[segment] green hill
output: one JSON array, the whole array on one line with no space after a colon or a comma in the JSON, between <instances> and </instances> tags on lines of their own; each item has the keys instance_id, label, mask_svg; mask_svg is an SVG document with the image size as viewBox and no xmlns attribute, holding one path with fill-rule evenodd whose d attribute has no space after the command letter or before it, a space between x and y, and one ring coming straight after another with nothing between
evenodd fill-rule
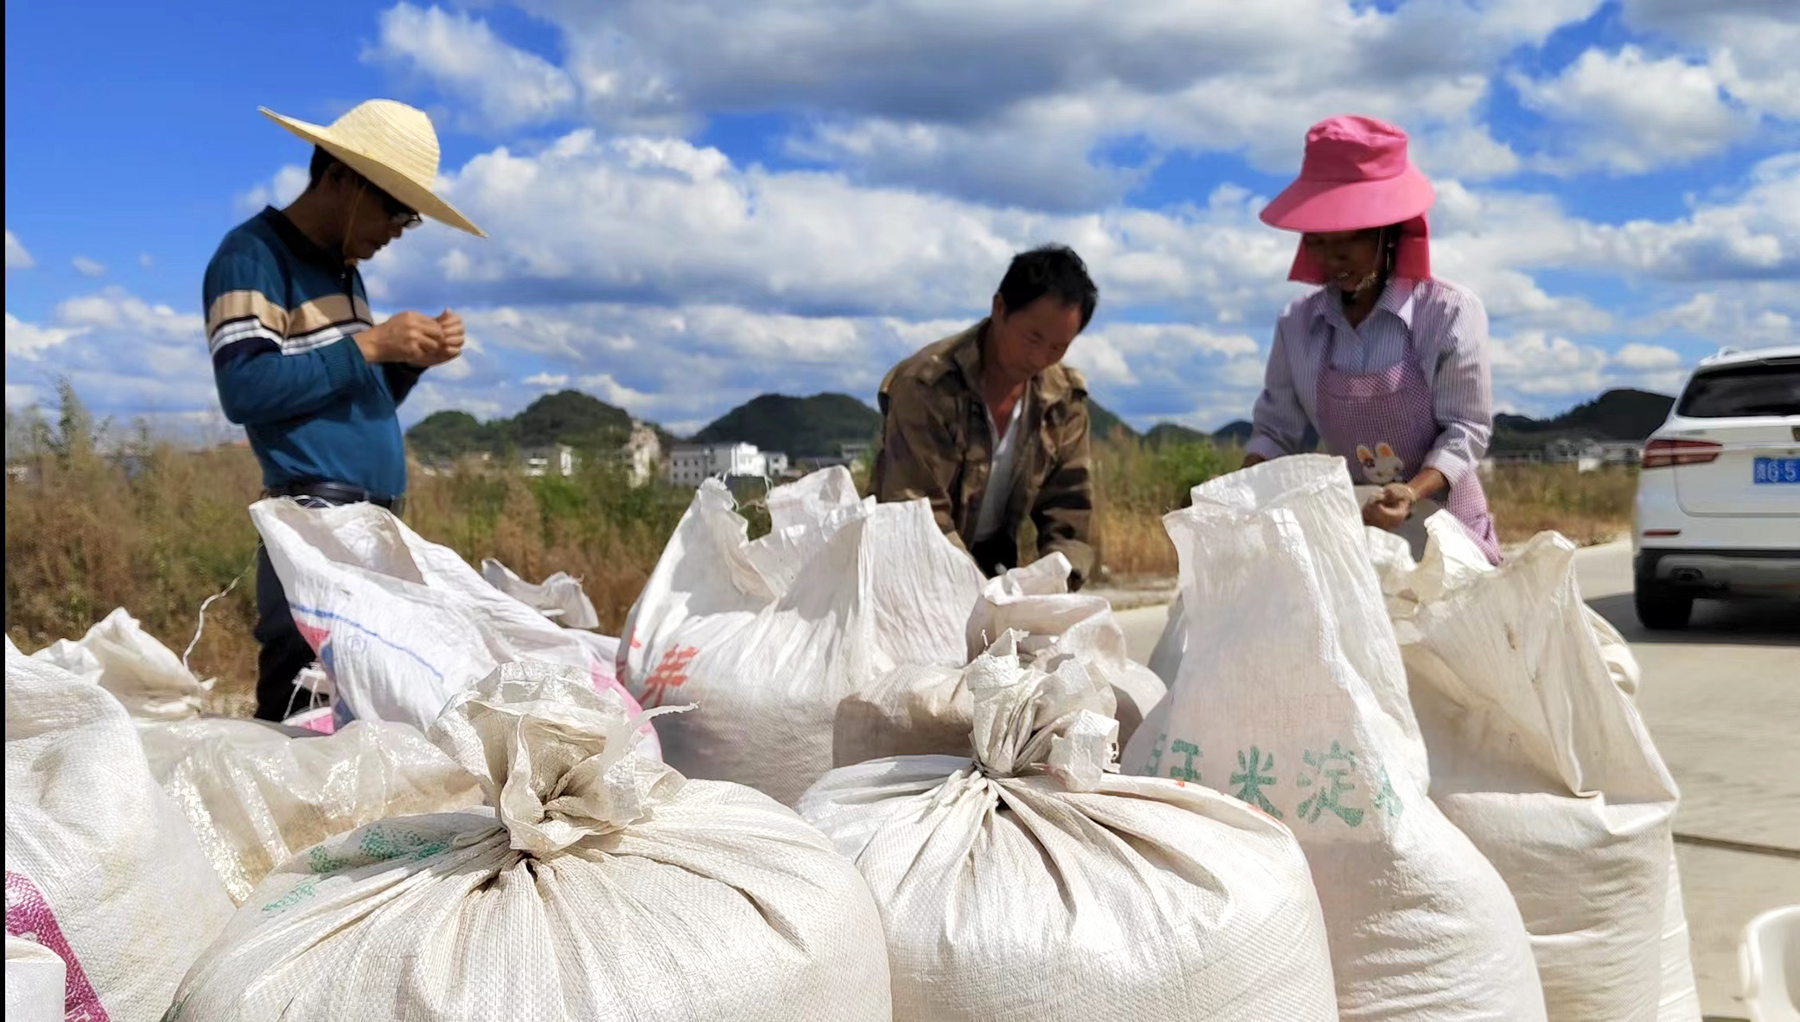
<instances>
[{"instance_id":1,"label":"green hill","mask_svg":"<svg viewBox=\"0 0 1800 1022\"><path fill-rule=\"evenodd\" d=\"M583 449L615 449L624 443L631 431L631 414L579 391L567 390L541 397L516 416L482 423L464 411L441 411L428 416L407 431L406 438L415 455L426 460L449 460L481 452L497 454L560 443Z\"/></svg>"},{"instance_id":2,"label":"green hill","mask_svg":"<svg viewBox=\"0 0 1800 1022\"><path fill-rule=\"evenodd\" d=\"M1541 420L1504 413L1496 416L1491 450L1497 452L1536 450L1553 441L1561 439L1580 439L1642 441L1665 421L1675 400L1670 396L1632 389L1619 389L1608 391L1557 416Z\"/></svg>"},{"instance_id":3,"label":"green hill","mask_svg":"<svg viewBox=\"0 0 1800 1022\"><path fill-rule=\"evenodd\" d=\"M823 393L804 398L778 394L764 394L730 411L695 434L691 440L702 443L749 442L766 451L781 451L793 458L837 456L841 444L873 444L881 430L881 414L855 398L841 393Z\"/></svg>"},{"instance_id":4,"label":"green hill","mask_svg":"<svg viewBox=\"0 0 1800 1022\"><path fill-rule=\"evenodd\" d=\"M1138 434L1113 412L1101 405L1090 397L1088 404L1090 423L1090 436L1096 439L1110 439L1121 429L1130 439L1138 439Z\"/></svg>"}]
</instances>

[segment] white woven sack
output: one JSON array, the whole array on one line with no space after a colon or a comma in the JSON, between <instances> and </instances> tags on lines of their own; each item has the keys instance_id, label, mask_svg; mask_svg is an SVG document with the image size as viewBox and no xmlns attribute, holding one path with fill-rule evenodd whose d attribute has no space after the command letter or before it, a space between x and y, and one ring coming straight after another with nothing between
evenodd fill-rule
<instances>
[{"instance_id":1,"label":"white woven sack","mask_svg":"<svg viewBox=\"0 0 1800 1022\"><path fill-rule=\"evenodd\" d=\"M1461 572L1445 566L1480 554L1462 529L1433 518L1424 561L1393 586L1419 601L1396 625L1415 707L1431 758L1432 798L1497 868L1515 896L1534 946L1551 1022L1658 1022L1664 997L1681 993L1663 989L1665 913L1673 860L1672 827L1678 791L1629 697L1613 679L1574 576L1574 544L1557 533L1540 533L1501 567Z\"/></svg>"},{"instance_id":2,"label":"white woven sack","mask_svg":"<svg viewBox=\"0 0 1800 1022\"><path fill-rule=\"evenodd\" d=\"M1106 711L1111 693L1078 659L1054 658L1051 672L1018 656L1014 632L965 669L973 703L972 758L935 755L883 759L829 772L802 798L801 809L868 878L886 923L897 1019L948 1022L1085 1022L1095 1019L1206 1019L1212 1022L1324 1022L1337 1019L1323 923L1304 858L1290 833L1266 816L1201 786L1114 773L1116 723Z\"/></svg>"},{"instance_id":3,"label":"white woven sack","mask_svg":"<svg viewBox=\"0 0 1800 1022\"><path fill-rule=\"evenodd\" d=\"M564 665L583 672L597 689L614 689L631 701L612 673L582 639L490 585L451 549L426 541L386 509L367 503L314 509L286 499L266 499L250 507L253 521L261 535L301 632L314 647L347 719L399 721L426 730L451 698L474 686L502 663L529 660ZM654 753L656 734L646 725L646 748Z\"/></svg>"},{"instance_id":4,"label":"white woven sack","mask_svg":"<svg viewBox=\"0 0 1800 1022\"><path fill-rule=\"evenodd\" d=\"M9 933L6 938L5 1015L7 1022L65 1022L65 987L66 965L57 954L32 939L15 936Z\"/></svg>"},{"instance_id":5,"label":"white woven sack","mask_svg":"<svg viewBox=\"0 0 1800 1022\"><path fill-rule=\"evenodd\" d=\"M597 629L600 623L596 609L582 587L580 580L564 572L555 572L539 583L528 583L500 561L488 557L481 562L481 575L489 584L531 607L565 628L580 629Z\"/></svg>"},{"instance_id":6,"label":"white woven sack","mask_svg":"<svg viewBox=\"0 0 1800 1022\"><path fill-rule=\"evenodd\" d=\"M231 918L232 905L182 814L152 779L133 723L115 696L46 662L24 656L8 638L6 645L5 889L7 934L26 937L54 952L65 964L69 1018L109 1018L118 1022L148 1022L162 1016L186 968Z\"/></svg>"},{"instance_id":7,"label":"white woven sack","mask_svg":"<svg viewBox=\"0 0 1800 1022\"><path fill-rule=\"evenodd\" d=\"M1308 858L1330 935L1339 1006L1344 1019L1420 1022L1528 1022L1545 1019L1541 986L1518 909L1498 873L1429 800L1426 753L1409 701L1402 662L1369 558L1347 470L1338 457L1308 455L1280 458L1196 487L1192 506L1164 518L1179 555L1189 647L1169 696L1125 752L1125 770L1204 783L1257 805L1292 827Z\"/></svg>"},{"instance_id":8,"label":"white woven sack","mask_svg":"<svg viewBox=\"0 0 1800 1022\"><path fill-rule=\"evenodd\" d=\"M594 693L582 674L538 664L508 664L448 708L430 737L481 781L493 811L398 817L330 839L270 874L184 981L171 1019L359 1022L391 1019L532 1022L581 1019L887 1022L892 1015L880 917L864 882L815 830L767 797L738 785L690 780L636 751L635 724L616 693Z\"/></svg>"},{"instance_id":9,"label":"white woven sack","mask_svg":"<svg viewBox=\"0 0 1800 1022\"><path fill-rule=\"evenodd\" d=\"M395 722L355 721L331 735L293 736L259 722L214 718L142 728L142 738L152 775L183 811L235 904L241 904L267 873L292 856L329 837L392 816L453 810L480 804L480 783L410 725Z\"/></svg>"},{"instance_id":10,"label":"white woven sack","mask_svg":"<svg viewBox=\"0 0 1800 1022\"><path fill-rule=\"evenodd\" d=\"M657 721L667 761L690 776L746 783L790 806L833 762L833 728L840 701L901 665L959 667L966 662L965 627L984 581L971 559L942 536L926 501L883 504L857 499L848 472L840 466L771 491L768 502L773 531L754 542L726 487L711 479L699 488L626 622L621 648L622 675L630 690L648 707L674 702L694 703L697 711Z\"/></svg>"},{"instance_id":11,"label":"white woven sack","mask_svg":"<svg viewBox=\"0 0 1800 1022\"><path fill-rule=\"evenodd\" d=\"M1105 684L1105 706L1096 710L1119 720L1121 741L1126 741L1166 693L1166 685L1146 667L1130 659L1123 634L1105 598L1068 593L1069 561L1057 552L1030 565L1011 570L987 582L967 627L970 657L979 656L998 635L1017 631L1022 651L1035 656L1055 654L1075 658ZM847 766L886 756L943 754L966 755L973 708L964 670L948 666L907 664L847 695L839 705L834 731L834 766Z\"/></svg>"},{"instance_id":12,"label":"white woven sack","mask_svg":"<svg viewBox=\"0 0 1800 1022\"><path fill-rule=\"evenodd\" d=\"M1106 598L1069 592L1068 583L1073 568L1059 552L988 581L968 625L969 655L976 656L1006 630L1021 632L1021 650L1036 656L1051 651L1080 658L1114 693L1121 746L1129 742L1144 719L1166 695L1167 685L1145 666L1130 658L1125 637Z\"/></svg>"},{"instance_id":13,"label":"white woven sack","mask_svg":"<svg viewBox=\"0 0 1800 1022\"><path fill-rule=\"evenodd\" d=\"M135 720L182 720L197 717L213 682L200 680L187 669L178 655L146 632L124 608L118 608L92 627L80 640L60 640L33 654L33 658L52 664L113 694Z\"/></svg>"}]
</instances>

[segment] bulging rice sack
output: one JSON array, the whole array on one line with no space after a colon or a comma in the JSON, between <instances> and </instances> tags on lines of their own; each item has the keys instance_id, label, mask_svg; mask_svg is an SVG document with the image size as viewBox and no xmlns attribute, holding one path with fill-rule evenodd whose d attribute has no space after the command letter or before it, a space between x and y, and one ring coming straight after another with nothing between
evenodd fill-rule
<instances>
[{"instance_id":1,"label":"bulging rice sack","mask_svg":"<svg viewBox=\"0 0 1800 1022\"><path fill-rule=\"evenodd\" d=\"M48 662L24 656L8 638L6 645L5 889L7 935L35 942L61 958L65 971L65 1005L69 1018L148 1022L162 1017L185 971L230 918L233 906L182 814L152 779L135 726L118 700L107 691Z\"/></svg>"},{"instance_id":2,"label":"bulging rice sack","mask_svg":"<svg viewBox=\"0 0 1800 1022\"><path fill-rule=\"evenodd\" d=\"M1018 633L1021 650L1036 657L1062 656L1075 659L1103 683L1108 704L1100 711L1119 720L1121 742L1126 742L1167 691L1155 673L1130 658L1123 633L1105 598L1068 592L1069 561L1056 552L1025 567L1013 569L987 582L966 627L970 659L981 655L997 637L1009 631ZM850 694L840 702L834 732L834 766L846 766L891 755L966 754L973 707L963 668L943 665L905 664Z\"/></svg>"},{"instance_id":3,"label":"bulging rice sack","mask_svg":"<svg viewBox=\"0 0 1800 1022\"><path fill-rule=\"evenodd\" d=\"M492 810L393 818L328 840L270 874L184 980L170 1019L306 1020L627 1019L650 1022L703 1019L888 1022L892 1014L880 917L864 882L813 828L765 796L734 784L690 780L638 752L635 721L616 693L594 693L584 674L543 664L515 662L452 702L430 734L435 744L481 781Z\"/></svg>"},{"instance_id":4,"label":"bulging rice sack","mask_svg":"<svg viewBox=\"0 0 1800 1022\"><path fill-rule=\"evenodd\" d=\"M147 633L124 608L117 608L95 625L79 640L62 639L32 654L33 658L56 666L113 694L135 720L187 720L198 716L212 682L199 680L173 651Z\"/></svg>"},{"instance_id":5,"label":"bulging rice sack","mask_svg":"<svg viewBox=\"0 0 1800 1022\"><path fill-rule=\"evenodd\" d=\"M926 755L881 759L830 772L802 798L801 813L824 831L868 879L886 922L896 1018L952 1022L1083 1022L1094 1019L1206 1019L1215 1022L1324 1022L1337 1019L1324 926L1303 855L1289 832L1266 815L1206 788L1176 780L1118 775L1114 762L1117 722L1110 717L1111 691L1080 659L1058 656L1020 657L1016 633L1009 632L964 671L973 706L971 756Z\"/></svg>"},{"instance_id":6,"label":"bulging rice sack","mask_svg":"<svg viewBox=\"0 0 1800 1022\"><path fill-rule=\"evenodd\" d=\"M332 735L296 737L260 722L212 718L142 728L141 735L152 776L182 810L235 904L241 904L266 874L281 863L328 837L393 816L452 810L480 803L480 783L411 726L395 722L354 721Z\"/></svg>"},{"instance_id":7,"label":"bulging rice sack","mask_svg":"<svg viewBox=\"0 0 1800 1022\"><path fill-rule=\"evenodd\" d=\"M526 604L564 628L579 629L597 629L600 624L596 608L583 590L580 580L559 570L537 584L527 582L498 560L489 557L481 562L481 575L489 584Z\"/></svg>"},{"instance_id":8,"label":"bulging rice sack","mask_svg":"<svg viewBox=\"0 0 1800 1022\"><path fill-rule=\"evenodd\" d=\"M5 1017L8 1022L65 1022L66 965L58 955L35 940L13 935L9 932L6 938Z\"/></svg>"},{"instance_id":9,"label":"bulging rice sack","mask_svg":"<svg viewBox=\"0 0 1800 1022\"><path fill-rule=\"evenodd\" d=\"M727 488L713 479L700 486L628 618L620 648L621 676L645 706L693 702L696 711L657 721L667 761L690 776L743 782L789 805L833 764L833 728L840 702L900 666L958 668L966 662L965 629L984 582L974 562L941 534L926 501L882 504L858 498L848 471L835 467L771 491L767 499L772 532L754 541Z\"/></svg>"},{"instance_id":10,"label":"bulging rice sack","mask_svg":"<svg viewBox=\"0 0 1800 1022\"><path fill-rule=\"evenodd\" d=\"M1540 1022L1546 1018L1541 984L1520 912L1499 873L1427 797L1430 779L1425 748L1408 697L1404 666L1370 561L1347 470L1338 457L1307 455L1282 458L1208 482L1192 491L1192 506L1164 518L1178 552L1188 647L1168 697L1137 734L1121 760L1126 771L1213 785L1291 826L1308 860L1327 924L1341 1018L1355 1022Z\"/></svg>"},{"instance_id":11,"label":"bulging rice sack","mask_svg":"<svg viewBox=\"0 0 1800 1022\"><path fill-rule=\"evenodd\" d=\"M614 689L633 707L635 703L588 643L487 582L451 549L426 541L385 508L366 503L314 509L287 499L266 499L252 506L251 514L286 594L300 632L313 647L336 695L339 723L352 719L399 721L427 730L449 699L479 683L500 664L527 659L580 670L597 689ZM648 751L655 755L657 737L646 723L643 737Z\"/></svg>"},{"instance_id":12,"label":"bulging rice sack","mask_svg":"<svg viewBox=\"0 0 1800 1022\"><path fill-rule=\"evenodd\" d=\"M1679 895L1667 897L1676 872L1672 834L1678 791L1626 691L1613 676L1574 575L1575 544L1555 533L1541 533L1496 569L1452 518L1432 517L1424 560L1410 569L1396 564L1388 587L1411 694L1430 757L1432 799L1484 854L1509 884L1532 938L1551 1022L1607 1019L1622 1022L1694 1022L1693 980ZM1677 957L1673 988L1663 982L1667 956ZM1689 1000L1692 1012L1678 1017L1663 1006ZM1669 923L1680 932L1666 941Z\"/></svg>"}]
</instances>

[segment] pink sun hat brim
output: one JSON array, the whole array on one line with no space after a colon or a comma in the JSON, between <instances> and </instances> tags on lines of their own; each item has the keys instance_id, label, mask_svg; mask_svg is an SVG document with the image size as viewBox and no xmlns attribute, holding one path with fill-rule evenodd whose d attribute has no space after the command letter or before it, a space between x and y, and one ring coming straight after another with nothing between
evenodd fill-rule
<instances>
[{"instance_id":1,"label":"pink sun hat brim","mask_svg":"<svg viewBox=\"0 0 1800 1022\"><path fill-rule=\"evenodd\" d=\"M1434 204L1435 192L1428 179L1409 163L1396 177L1370 180L1338 181L1297 179L1262 210L1260 217L1269 226L1296 232L1329 232L1358 230L1402 223L1424 214Z\"/></svg>"}]
</instances>

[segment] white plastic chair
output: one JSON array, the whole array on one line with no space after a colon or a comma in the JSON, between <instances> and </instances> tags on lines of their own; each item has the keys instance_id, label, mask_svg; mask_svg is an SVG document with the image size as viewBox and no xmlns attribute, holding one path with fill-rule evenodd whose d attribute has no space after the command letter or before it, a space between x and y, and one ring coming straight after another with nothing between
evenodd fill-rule
<instances>
[{"instance_id":1,"label":"white plastic chair","mask_svg":"<svg viewBox=\"0 0 1800 1022\"><path fill-rule=\"evenodd\" d=\"M1800 905L1791 905L1765 912L1754 918L1745 928L1739 950L1739 961L1744 1001L1752 1022L1800 1022Z\"/></svg>"}]
</instances>

